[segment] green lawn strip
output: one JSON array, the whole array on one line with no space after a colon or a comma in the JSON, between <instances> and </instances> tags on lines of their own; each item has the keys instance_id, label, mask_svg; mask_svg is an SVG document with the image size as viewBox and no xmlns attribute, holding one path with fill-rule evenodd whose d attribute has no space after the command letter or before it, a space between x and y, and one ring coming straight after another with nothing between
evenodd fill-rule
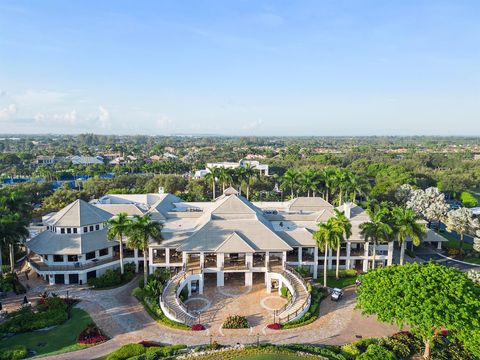
<instances>
[{"instance_id":1,"label":"green lawn strip","mask_svg":"<svg viewBox=\"0 0 480 360\"><path fill-rule=\"evenodd\" d=\"M1 340L0 341L0 350L6 348L16 345L22 345L26 346L28 350L32 350L36 352L36 356L54 353L59 353L77 350L88 346L77 344L77 338L80 333L92 320L86 311L74 307L71 311L71 317L64 323L48 331L36 331L20 334Z\"/></svg>"},{"instance_id":2,"label":"green lawn strip","mask_svg":"<svg viewBox=\"0 0 480 360\"><path fill-rule=\"evenodd\" d=\"M480 266L480 258L474 257L468 257L462 260L463 261L469 263L475 264L479 264Z\"/></svg>"},{"instance_id":3,"label":"green lawn strip","mask_svg":"<svg viewBox=\"0 0 480 360\"><path fill-rule=\"evenodd\" d=\"M338 280L334 277L327 277L327 286L333 288L342 288L355 284L356 278L357 277L347 277L339 278Z\"/></svg>"},{"instance_id":4,"label":"green lawn strip","mask_svg":"<svg viewBox=\"0 0 480 360\"><path fill-rule=\"evenodd\" d=\"M442 245L446 248L460 249L460 241L454 237L445 232L436 232L440 235L447 239L449 241L445 244ZM473 250L473 244L465 243L464 241L463 248L465 250Z\"/></svg>"}]
</instances>

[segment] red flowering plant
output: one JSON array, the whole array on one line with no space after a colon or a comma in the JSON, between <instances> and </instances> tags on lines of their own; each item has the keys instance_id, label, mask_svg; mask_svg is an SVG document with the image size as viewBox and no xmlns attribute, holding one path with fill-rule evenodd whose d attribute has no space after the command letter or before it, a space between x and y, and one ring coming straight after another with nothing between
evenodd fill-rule
<instances>
[{"instance_id":1,"label":"red flowering plant","mask_svg":"<svg viewBox=\"0 0 480 360\"><path fill-rule=\"evenodd\" d=\"M277 323L271 323L273 324L269 324L268 323L267 328L274 330L280 330L281 328L281 324Z\"/></svg>"},{"instance_id":2,"label":"red flowering plant","mask_svg":"<svg viewBox=\"0 0 480 360\"><path fill-rule=\"evenodd\" d=\"M201 324L196 324L192 325L192 330L195 331L200 331L205 330L205 327Z\"/></svg>"},{"instance_id":3,"label":"red flowering plant","mask_svg":"<svg viewBox=\"0 0 480 360\"><path fill-rule=\"evenodd\" d=\"M106 341L108 340L108 339L95 324L91 323L81 332L78 338L78 343L80 344L87 345L91 345Z\"/></svg>"}]
</instances>

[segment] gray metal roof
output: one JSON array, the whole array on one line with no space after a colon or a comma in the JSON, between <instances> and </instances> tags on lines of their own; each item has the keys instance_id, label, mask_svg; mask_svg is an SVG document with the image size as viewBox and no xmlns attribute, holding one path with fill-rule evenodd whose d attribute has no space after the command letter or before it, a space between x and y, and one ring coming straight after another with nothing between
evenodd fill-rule
<instances>
[{"instance_id":1,"label":"gray metal roof","mask_svg":"<svg viewBox=\"0 0 480 360\"><path fill-rule=\"evenodd\" d=\"M331 209L334 207L321 197L299 197L294 199L293 199L289 206L289 211L320 211L324 209Z\"/></svg>"},{"instance_id":2,"label":"gray metal roof","mask_svg":"<svg viewBox=\"0 0 480 360\"><path fill-rule=\"evenodd\" d=\"M79 199L64 208L51 217L48 221L48 225L60 227L80 227L88 225L103 223L113 217L110 213L86 202L80 199Z\"/></svg>"},{"instance_id":3,"label":"gray metal roof","mask_svg":"<svg viewBox=\"0 0 480 360\"><path fill-rule=\"evenodd\" d=\"M106 211L112 215L117 215L121 213L125 213L129 216L138 215L143 215L144 211L134 204L95 204L94 206L105 211Z\"/></svg>"},{"instance_id":4,"label":"gray metal roof","mask_svg":"<svg viewBox=\"0 0 480 360\"><path fill-rule=\"evenodd\" d=\"M105 248L117 245L117 241L109 241L106 234L107 230L103 229L82 234L60 234L49 231L44 231L26 243L27 247L32 251L38 254L78 255Z\"/></svg>"},{"instance_id":5,"label":"gray metal roof","mask_svg":"<svg viewBox=\"0 0 480 360\"><path fill-rule=\"evenodd\" d=\"M313 238L313 234L310 230L303 228L299 228L289 231L278 231L277 234L287 243L292 247L305 246L316 246L316 242Z\"/></svg>"}]
</instances>

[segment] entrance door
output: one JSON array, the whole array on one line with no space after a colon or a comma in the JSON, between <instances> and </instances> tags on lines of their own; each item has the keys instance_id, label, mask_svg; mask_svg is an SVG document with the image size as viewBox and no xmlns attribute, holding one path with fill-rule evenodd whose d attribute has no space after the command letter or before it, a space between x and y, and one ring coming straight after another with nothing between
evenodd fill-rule
<instances>
[{"instance_id":1,"label":"entrance door","mask_svg":"<svg viewBox=\"0 0 480 360\"><path fill-rule=\"evenodd\" d=\"M64 274L55 274L55 284L64 284L65 282L65 278Z\"/></svg>"},{"instance_id":2,"label":"entrance door","mask_svg":"<svg viewBox=\"0 0 480 360\"><path fill-rule=\"evenodd\" d=\"M69 283L72 284L78 284L79 280L79 275L77 274L69 274Z\"/></svg>"}]
</instances>

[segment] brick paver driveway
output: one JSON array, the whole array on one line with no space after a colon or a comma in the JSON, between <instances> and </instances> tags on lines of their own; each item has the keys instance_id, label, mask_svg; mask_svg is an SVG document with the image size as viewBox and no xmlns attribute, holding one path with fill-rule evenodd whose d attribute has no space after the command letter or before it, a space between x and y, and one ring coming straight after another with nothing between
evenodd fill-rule
<instances>
[{"instance_id":1,"label":"brick paver driveway","mask_svg":"<svg viewBox=\"0 0 480 360\"><path fill-rule=\"evenodd\" d=\"M131 296L131 291L138 284L136 280L120 288L101 291L87 290L70 290L71 294L81 299L80 307L88 311L94 321L112 338L105 343L86 349L65 354L47 357L48 359L77 360L95 359L112 351L123 344L145 340L151 340L169 344L184 344L191 346L209 343L211 339L223 344L243 344L261 342L268 342L280 344L287 343L341 344L353 341L359 337L380 336L388 335L397 331L397 327L377 322L375 318L362 316L358 311L354 310L355 294L353 289L347 289L344 297L338 304L327 299L322 302L319 319L307 326L295 329L275 331L264 328L245 329L232 331L223 335L213 329L200 332L185 331L168 328L153 321L136 299Z\"/></svg>"}]
</instances>

